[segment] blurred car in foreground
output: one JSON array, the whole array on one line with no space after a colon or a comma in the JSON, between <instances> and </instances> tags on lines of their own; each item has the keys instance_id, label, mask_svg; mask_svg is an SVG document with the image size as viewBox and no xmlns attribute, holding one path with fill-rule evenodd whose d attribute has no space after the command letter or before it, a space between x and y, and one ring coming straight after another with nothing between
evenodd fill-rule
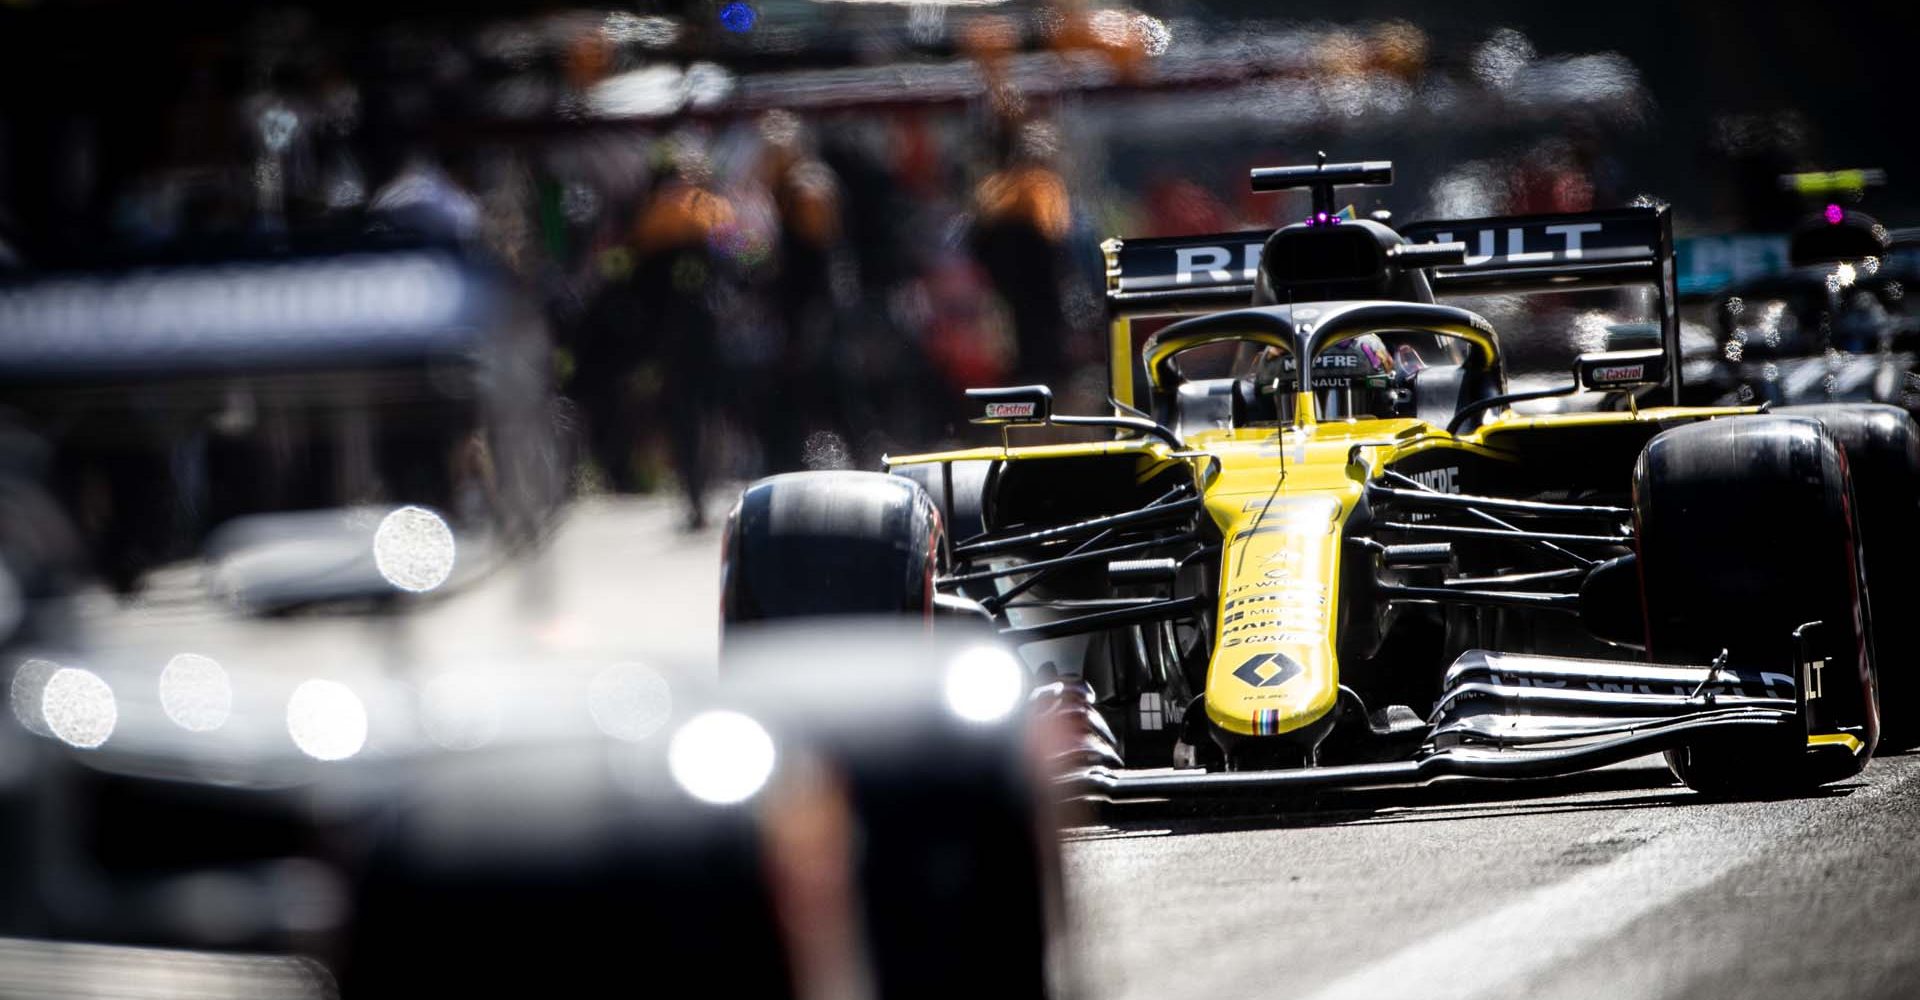
<instances>
[{"instance_id":1,"label":"blurred car in foreground","mask_svg":"<svg viewBox=\"0 0 1920 1000\"><path fill-rule=\"evenodd\" d=\"M356 237L239 256L228 253L106 271L26 273L0 282L0 403L15 428L40 440L37 473L84 538L93 569L121 592L135 591L148 570L216 548L226 555L290 540L267 564L288 567L276 580L246 573L232 581L243 599L271 607L385 587L373 565L326 566L286 557L352 531L324 518L273 519L290 513L414 505L432 513L449 531L509 548L538 539L565 491L570 462L549 385L548 339L538 312L494 268L468 251L418 241ZM414 579L405 589L433 589Z\"/></svg>"},{"instance_id":2,"label":"blurred car in foreground","mask_svg":"<svg viewBox=\"0 0 1920 1000\"><path fill-rule=\"evenodd\" d=\"M0 946L0 993L88 997L191 981L193 996L377 996L547 994L624 982L659 990L723 983L727 996L1051 996L1059 988L1057 871L1049 807L1039 793L1021 669L989 633L961 626L937 632L880 623L773 629L729 641L726 685L712 686L640 662L524 664L524 669L458 672L418 686L376 676L305 679L223 665L203 656L109 658L76 646L25 650L0 730L8 762L0 792L0 827L7 845ZM111 986L54 972L72 960L126 979Z\"/></svg>"}]
</instances>

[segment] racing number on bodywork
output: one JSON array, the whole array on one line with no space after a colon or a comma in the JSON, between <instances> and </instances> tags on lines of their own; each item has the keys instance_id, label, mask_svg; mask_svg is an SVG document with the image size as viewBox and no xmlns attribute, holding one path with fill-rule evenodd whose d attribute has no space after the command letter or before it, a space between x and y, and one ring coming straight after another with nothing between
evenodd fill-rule
<instances>
[{"instance_id":1,"label":"racing number on bodywork","mask_svg":"<svg viewBox=\"0 0 1920 1000\"><path fill-rule=\"evenodd\" d=\"M1252 656L1233 671L1233 676L1252 687L1277 687L1299 675L1303 669L1300 664L1282 653L1271 652Z\"/></svg>"}]
</instances>

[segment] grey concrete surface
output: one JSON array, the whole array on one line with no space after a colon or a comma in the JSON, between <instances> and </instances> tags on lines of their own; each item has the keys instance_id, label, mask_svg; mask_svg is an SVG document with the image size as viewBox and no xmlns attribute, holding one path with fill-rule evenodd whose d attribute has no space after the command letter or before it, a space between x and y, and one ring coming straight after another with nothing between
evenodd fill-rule
<instances>
[{"instance_id":1,"label":"grey concrete surface","mask_svg":"<svg viewBox=\"0 0 1920 1000\"><path fill-rule=\"evenodd\" d=\"M1713 803L1674 785L1658 762L1645 761L1574 779L1480 792L1463 786L1347 797L1316 811L1215 818L1117 820L1071 832L1066 849L1066 873L1088 995L1106 998L1233 997L1377 998L1704 997L1912 997L1920 991L1920 755L1876 759L1861 777L1813 797L1773 802Z\"/></svg>"}]
</instances>

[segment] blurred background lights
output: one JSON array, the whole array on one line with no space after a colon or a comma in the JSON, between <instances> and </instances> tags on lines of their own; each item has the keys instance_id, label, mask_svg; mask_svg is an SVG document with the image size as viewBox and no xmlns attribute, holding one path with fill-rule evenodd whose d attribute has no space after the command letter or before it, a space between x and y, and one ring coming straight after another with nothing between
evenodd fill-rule
<instances>
[{"instance_id":1,"label":"blurred background lights","mask_svg":"<svg viewBox=\"0 0 1920 1000\"><path fill-rule=\"evenodd\" d=\"M742 2L732 2L721 7L718 17L722 25L728 32L743 33L750 31L755 25L758 16L756 10L749 4Z\"/></svg>"},{"instance_id":2,"label":"blurred background lights","mask_svg":"<svg viewBox=\"0 0 1920 1000\"><path fill-rule=\"evenodd\" d=\"M710 711L692 718L673 735L668 752L669 770L676 782L691 795L705 802L724 805L742 802L760 790L771 776L775 761L775 750L771 737L761 725L750 717L734 711Z\"/></svg>"},{"instance_id":3,"label":"blurred background lights","mask_svg":"<svg viewBox=\"0 0 1920 1000\"><path fill-rule=\"evenodd\" d=\"M373 543L376 566L382 577L396 588L412 592L426 592L441 586L450 576L455 562L456 548L453 534L446 522L438 514L416 505L396 509L384 517L376 531Z\"/></svg>"},{"instance_id":4,"label":"blurred background lights","mask_svg":"<svg viewBox=\"0 0 1920 1000\"><path fill-rule=\"evenodd\" d=\"M1824 210L1824 218L1829 224L1836 225L1840 224L1845 218L1845 213L1841 206L1837 204L1829 203Z\"/></svg>"},{"instance_id":5,"label":"blurred background lights","mask_svg":"<svg viewBox=\"0 0 1920 1000\"><path fill-rule=\"evenodd\" d=\"M181 653L171 658L162 671L159 681L159 695L162 708L169 719L184 729L194 732L205 732L219 729L227 721L231 711L233 692L227 672L214 659L194 653Z\"/></svg>"},{"instance_id":6,"label":"blurred background lights","mask_svg":"<svg viewBox=\"0 0 1920 1000\"><path fill-rule=\"evenodd\" d=\"M1473 52L1470 61L1472 73L1484 84L1495 89L1504 89L1512 85L1536 55L1534 45L1525 35L1511 28L1502 28L1497 30L1479 47Z\"/></svg>"},{"instance_id":7,"label":"blurred background lights","mask_svg":"<svg viewBox=\"0 0 1920 1000\"><path fill-rule=\"evenodd\" d=\"M670 18L659 16L640 16L626 11L617 11L607 14L600 32L609 41L617 44L634 43L649 47L660 47L671 43L678 38L680 31L679 24Z\"/></svg>"},{"instance_id":8,"label":"blurred background lights","mask_svg":"<svg viewBox=\"0 0 1920 1000\"><path fill-rule=\"evenodd\" d=\"M1110 9L1101 9L1090 12L1087 16L1087 28L1096 39L1105 45L1117 47L1126 45L1131 40L1130 35L1135 26L1125 11Z\"/></svg>"},{"instance_id":9,"label":"blurred background lights","mask_svg":"<svg viewBox=\"0 0 1920 1000\"><path fill-rule=\"evenodd\" d=\"M16 717L24 727L40 736L52 736L41 713L42 697L47 682L61 668L60 664L47 659L31 658L21 662L11 678L9 694L11 708Z\"/></svg>"},{"instance_id":10,"label":"blurred background lights","mask_svg":"<svg viewBox=\"0 0 1920 1000\"><path fill-rule=\"evenodd\" d=\"M990 723L1006 717L1017 707L1023 694L1024 678L1021 666L1011 653L997 647L982 645L959 652L948 665L944 681L945 703L956 715L969 722Z\"/></svg>"},{"instance_id":11,"label":"blurred background lights","mask_svg":"<svg viewBox=\"0 0 1920 1000\"><path fill-rule=\"evenodd\" d=\"M89 671L70 667L61 667L47 680L41 696L41 712L47 728L55 737L72 746L87 749L99 747L111 736L117 722L117 707L111 689L104 680Z\"/></svg>"},{"instance_id":12,"label":"blurred background lights","mask_svg":"<svg viewBox=\"0 0 1920 1000\"><path fill-rule=\"evenodd\" d=\"M1158 56L1164 54L1172 41L1172 33L1164 22L1157 18L1146 14L1136 14L1134 18L1135 29L1140 38L1143 51L1150 56Z\"/></svg>"},{"instance_id":13,"label":"blurred background lights","mask_svg":"<svg viewBox=\"0 0 1920 1000\"><path fill-rule=\"evenodd\" d=\"M302 683L292 694L287 707L287 726L290 737L302 752L318 760L331 761L352 757L363 748L368 732L368 720L365 708L357 695L344 684L323 679L311 679Z\"/></svg>"},{"instance_id":14,"label":"blurred background lights","mask_svg":"<svg viewBox=\"0 0 1920 1000\"><path fill-rule=\"evenodd\" d=\"M447 672L428 681L422 692L421 723L426 734L434 743L451 750L471 750L489 743L498 736L503 724L503 709L498 685L492 679L463 672Z\"/></svg>"},{"instance_id":15,"label":"blurred background lights","mask_svg":"<svg viewBox=\"0 0 1920 1000\"><path fill-rule=\"evenodd\" d=\"M660 730L671 716L672 702L670 684L658 671L641 663L617 663L599 672L591 681L588 693L589 709L596 726L609 737L628 741L644 740Z\"/></svg>"}]
</instances>

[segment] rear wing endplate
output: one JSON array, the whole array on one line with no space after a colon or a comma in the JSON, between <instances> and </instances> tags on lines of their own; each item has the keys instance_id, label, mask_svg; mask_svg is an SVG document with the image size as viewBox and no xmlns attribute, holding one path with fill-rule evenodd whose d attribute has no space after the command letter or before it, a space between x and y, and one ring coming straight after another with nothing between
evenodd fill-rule
<instances>
[{"instance_id":1,"label":"rear wing endplate","mask_svg":"<svg viewBox=\"0 0 1920 1000\"><path fill-rule=\"evenodd\" d=\"M1112 306L1135 312L1177 311L1199 307L1246 304L1240 300L1251 295L1263 246L1272 231L1264 229L1198 236L1108 241L1109 278L1108 299Z\"/></svg>"}]
</instances>

